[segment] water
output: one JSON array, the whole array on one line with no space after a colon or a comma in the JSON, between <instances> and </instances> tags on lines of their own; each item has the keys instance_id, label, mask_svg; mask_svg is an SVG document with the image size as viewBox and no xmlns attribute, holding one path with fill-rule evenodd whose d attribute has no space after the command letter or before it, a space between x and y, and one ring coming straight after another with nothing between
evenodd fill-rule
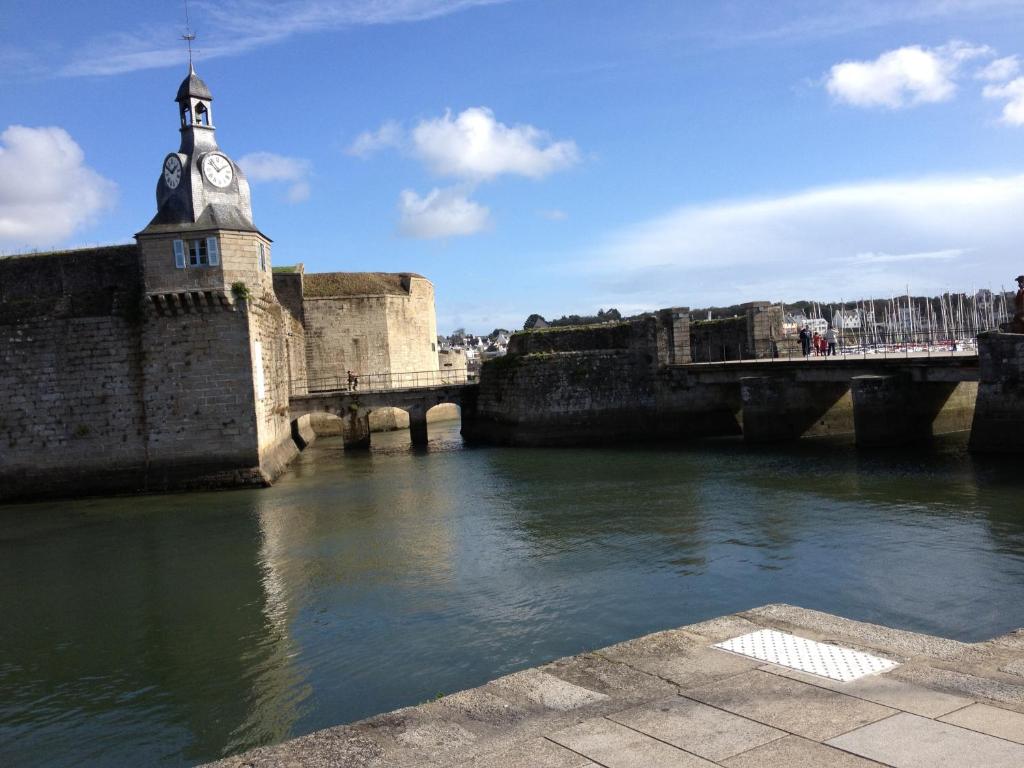
<instances>
[{"instance_id":1,"label":"water","mask_svg":"<svg viewBox=\"0 0 1024 768\"><path fill-rule=\"evenodd\" d=\"M973 642L1024 625L1024 483L1016 464L969 456L958 437L925 452L857 452L848 446L818 442L753 450L731 440L694 447L608 450L464 449L455 424L433 425L429 451L413 452L406 432L375 436L371 454L343 456L337 441L321 440L273 489L0 507L0 764L7 766L187 765L421 701L560 656L770 602L785 602Z\"/></svg>"}]
</instances>

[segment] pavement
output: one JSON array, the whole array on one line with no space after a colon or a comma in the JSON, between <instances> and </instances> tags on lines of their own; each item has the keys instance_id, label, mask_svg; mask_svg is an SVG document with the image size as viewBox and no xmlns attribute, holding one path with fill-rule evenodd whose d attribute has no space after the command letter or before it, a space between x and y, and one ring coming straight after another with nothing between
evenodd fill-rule
<instances>
[{"instance_id":1,"label":"pavement","mask_svg":"<svg viewBox=\"0 0 1024 768\"><path fill-rule=\"evenodd\" d=\"M218 768L318 768L325 765L352 768L456 766L470 768L801 768L815 766L842 768L1021 768L1024 764L1024 629L981 643L965 643L875 625L778 603L651 635L518 672L438 700L329 729L212 763ZM713 644L761 629L770 629L887 658L899 664L889 671L843 683L721 650Z\"/></svg>"}]
</instances>

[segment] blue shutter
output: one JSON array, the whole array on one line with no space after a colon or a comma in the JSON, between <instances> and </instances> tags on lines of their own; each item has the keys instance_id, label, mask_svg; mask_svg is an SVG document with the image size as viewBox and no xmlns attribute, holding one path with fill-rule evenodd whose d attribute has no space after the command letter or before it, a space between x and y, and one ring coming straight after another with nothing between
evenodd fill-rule
<instances>
[{"instance_id":1,"label":"blue shutter","mask_svg":"<svg viewBox=\"0 0 1024 768\"><path fill-rule=\"evenodd\" d=\"M217 266L219 263L219 252L218 241L216 237L207 237L208 262L210 266Z\"/></svg>"},{"instance_id":2,"label":"blue shutter","mask_svg":"<svg viewBox=\"0 0 1024 768\"><path fill-rule=\"evenodd\" d=\"M175 259L175 265L177 269L182 269L186 268L185 250L183 241L179 239L173 241L173 247Z\"/></svg>"}]
</instances>

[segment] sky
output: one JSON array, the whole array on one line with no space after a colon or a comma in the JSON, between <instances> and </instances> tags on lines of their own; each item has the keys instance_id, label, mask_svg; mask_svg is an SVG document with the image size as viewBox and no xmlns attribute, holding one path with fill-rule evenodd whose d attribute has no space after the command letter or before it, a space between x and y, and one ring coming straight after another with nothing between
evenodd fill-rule
<instances>
[{"instance_id":1,"label":"sky","mask_svg":"<svg viewBox=\"0 0 1024 768\"><path fill-rule=\"evenodd\" d=\"M195 69L211 88L218 144L248 172L255 224L274 241L274 265L304 263L306 271L413 271L433 280L440 332L521 327L528 315L592 314L612 306L627 314L671 306L701 307L751 301L838 300L1011 286L1024 261L1024 0L786 1L610 0L191 0ZM187 71L185 2L146 0L75 2L0 0L0 254L129 242L156 212L155 189L164 156L179 146L176 89Z\"/></svg>"}]
</instances>

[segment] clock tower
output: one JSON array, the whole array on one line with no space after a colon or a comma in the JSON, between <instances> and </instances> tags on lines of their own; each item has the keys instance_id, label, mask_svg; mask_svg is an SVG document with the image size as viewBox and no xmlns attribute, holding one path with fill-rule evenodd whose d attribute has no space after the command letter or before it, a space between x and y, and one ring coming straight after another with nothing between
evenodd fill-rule
<instances>
[{"instance_id":1,"label":"clock tower","mask_svg":"<svg viewBox=\"0 0 1024 768\"><path fill-rule=\"evenodd\" d=\"M297 452L287 412L291 388L290 355L304 350L301 327L281 306L274 293L271 266L271 242L253 223L249 185L243 171L218 145L212 111L213 95L191 66L177 93L180 146L160 160L156 191L157 213L136 237L144 289L141 354L145 394L146 458L149 475L156 488L270 483Z\"/></svg>"},{"instance_id":2,"label":"clock tower","mask_svg":"<svg viewBox=\"0 0 1024 768\"><path fill-rule=\"evenodd\" d=\"M253 224L249 184L242 169L218 146L212 108L213 95L191 65L188 74L179 87L176 95L181 137L178 151L167 154L161 165L156 188L157 212L147 227L136 235L141 250L147 293L159 302L155 297L189 291L211 292L232 302L236 293L273 294L269 241Z\"/></svg>"}]
</instances>

